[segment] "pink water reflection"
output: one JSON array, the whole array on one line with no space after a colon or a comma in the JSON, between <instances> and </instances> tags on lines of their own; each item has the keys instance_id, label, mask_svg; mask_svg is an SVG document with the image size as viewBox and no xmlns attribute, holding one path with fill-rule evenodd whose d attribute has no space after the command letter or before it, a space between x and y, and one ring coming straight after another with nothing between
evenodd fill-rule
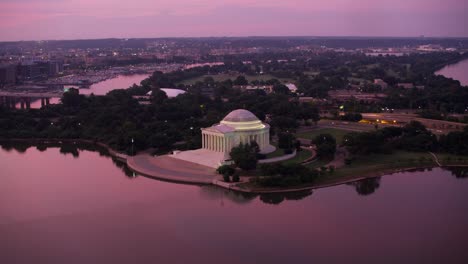
<instances>
[{"instance_id":1,"label":"pink water reflection","mask_svg":"<svg viewBox=\"0 0 468 264\"><path fill-rule=\"evenodd\" d=\"M24 153L0 149L0 163L2 184L0 184L0 263L24 262L71 263L215 263L335 263L339 262L380 263L410 263L423 262L466 263L468 256L464 246L468 237L468 180L455 178L446 171L435 169L431 172L405 173L384 177L375 193L367 196L358 196L353 187L344 185L315 191L311 196L298 200L288 200L276 205L263 203L259 197L246 197L213 187L174 184L141 177L129 178L108 158L91 151L80 151L78 158L60 153L58 148L50 148L43 152L31 147Z\"/></svg>"},{"instance_id":2,"label":"pink water reflection","mask_svg":"<svg viewBox=\"0 0 468 264\"><path fill-rule=\"evenodd\" d=\"M118 77L106 80L92 85L88 88L80 88L80 94L90 94L92 93L96 95L104 95L111 91L115 89L127 89L134 84L139 85L142 80L148 78L149 74L137 74L133 75L119 75Z\"/></svg>"},{"instance_id":3,"label":"pink water reflection","mask_svg":"<svg viewBox=\"0 0 468 264\"><path fill-rule=\"evenodd\" d=\"M468 60L465 60L458 63L451 65L449 65L440 70L441 71L436 72L436 74L443 75L448 78L452 78L456 80L459 80L462 85L468 86Z\"/></svg>"}]
</instances>

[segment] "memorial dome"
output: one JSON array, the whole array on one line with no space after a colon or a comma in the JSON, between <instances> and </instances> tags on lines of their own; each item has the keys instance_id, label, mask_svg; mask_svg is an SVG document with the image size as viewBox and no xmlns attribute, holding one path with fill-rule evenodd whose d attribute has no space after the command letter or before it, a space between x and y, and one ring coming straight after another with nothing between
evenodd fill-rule
<instances>
[{"instance_id":1,"label":"memorial dome","mask_svg":"<svg viewBox=\"0 0 468 264\"><path fill-rule=\"evenodd\" d=\"M247 110L243 109L238 109L231 112L221 121L219 126L226 126L231 128L235 130L252 130L263 129L266 127L254 114Z\"/></svg>"},{"instance_id":2,"label":"memorial dome","mask_svg":"<svg viewBox=\"0 0 468 264\"><path fill-rule=\"evenodd\" d=\"M238 109L229 113L222 121L231 122L246 122L259 121L259 119L251 112L247 110L243 109Z\"/></svg>"}]
</instances>

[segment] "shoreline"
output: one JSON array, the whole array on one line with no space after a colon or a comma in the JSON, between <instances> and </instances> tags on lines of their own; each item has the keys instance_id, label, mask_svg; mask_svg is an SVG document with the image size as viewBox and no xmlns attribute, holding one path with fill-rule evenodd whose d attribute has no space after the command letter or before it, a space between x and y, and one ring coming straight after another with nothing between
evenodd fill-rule
<instances>
[{"instance_id":1,"label":"shoreline","mask_svg":"<svg viewBox=\"0 0 468 264\"><path fill-rule=\"evenodd\" d=\"M299 186L281 189L277 188L243 188L242 184L249 184L249 182L244 182L232 183L219 180L221 177L216 177L209 183L206 181L198 183L168 179L167 180L163 177L153 177L144 173L139 172L139 170L128 165L128 155L119 152L113 149L106 144L94 140L84 139L8 139L0 138L0 143L5 142L17 142L30 143L31 145L48 144L76 143L89 144L104 148L112 158L114 158L121 162L124 162L131 170L144 176L159 180L184 184L207 185L214 185L226 189L244 193L256 194L277 193L287 193L318 189L330 187L354 182L366 179L375 178L402 172L405 172L424 169L431 169L437 167L443 168L446 167L468 167L468 164L455 164L436 166L438 165L415 166L406 168L388 169L384 169L380 171L367 173L359 176L347 176L342 179L325 181L321 183L313 184L306 186Z\"/></svg>"},{"instance_id":2,"label":"shoreline","mask_svg":"<svg viewBox=\"0 0 468 264\"><path fill-rule=\"evenodd\" d=\"M439 76L444 76L446 78L451 78L444 75L440 74L437 73L446 67L457 64L461 62L467 60L468 62L468 56L467 56L464 54L461 56L466 56L464 57L458 60L454 60L454 61L447 63L449 64L445 64L442 66L437 66L433 72L434 75ZM465 54L467 54L468 55L468 53Z\"/></svg>"}]
</instances>

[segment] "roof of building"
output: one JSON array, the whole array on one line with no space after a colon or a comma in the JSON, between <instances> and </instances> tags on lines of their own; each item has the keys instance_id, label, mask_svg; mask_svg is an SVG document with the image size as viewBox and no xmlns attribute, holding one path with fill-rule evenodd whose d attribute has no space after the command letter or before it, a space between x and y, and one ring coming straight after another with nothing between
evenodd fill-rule
<instances>
[{"instance_id":1,"label":"roof of building","mask_svg":"<svg viewBox=\"0 0 468 264\"><path fill-rule=\"evenodd\" d=\"M259 121L259 120L254 114L247 110L243 109L238 109L229 113L222 121L233 122L242 122Z\"/></svg>"},{"instance_id":2,"label":"roof of building","mask_svg":"<svg viewBox=\"0 0 468 264\"><path fill-rule=\"evenodd\" d=\"M205 129L207 131L222 133L224 134L225 133L234 132L235 130L235 128L224 124L217 124Z\"/></svg>"}]
</instances>

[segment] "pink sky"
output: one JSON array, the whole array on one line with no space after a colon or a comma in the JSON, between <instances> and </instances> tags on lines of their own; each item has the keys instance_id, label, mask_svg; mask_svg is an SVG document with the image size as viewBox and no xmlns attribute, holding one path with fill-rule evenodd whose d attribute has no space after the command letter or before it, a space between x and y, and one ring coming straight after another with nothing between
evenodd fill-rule
<instances>
[{"instance_id":1,"label":"pink sky","mask_svg":"<svg viewBox=\"0 0 468 264\"><path fill-rule=\"evenodd\" d=\"M119 37L129 38L138 37L172 37L273 35L350 36L468 36L468 0L288 0L276 1L270 0L122 0L0 0L0 41L11 40L72 39Z\"/></svg>"}]
</instances>

